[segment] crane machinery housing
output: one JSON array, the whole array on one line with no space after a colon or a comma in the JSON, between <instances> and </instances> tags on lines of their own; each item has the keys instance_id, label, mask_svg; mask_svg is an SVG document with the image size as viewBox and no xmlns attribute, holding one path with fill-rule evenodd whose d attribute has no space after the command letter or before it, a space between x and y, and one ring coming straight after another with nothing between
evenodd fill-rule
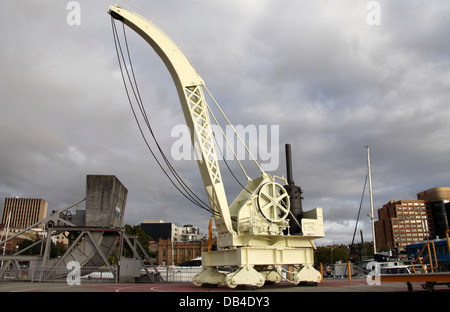
<instances>
[{"instance_id":1,"label":"crane machinery housing","mask_svg":"<svg viewBox=\"0 0 450 312\"><path fill-rule=\"evenodd\" d=\"M315 239L324 237L323 217L321 207L303 212L301 204L301 188L295 185L292 176L290 145L286 145L287 169L287 179L269 175L260 168L262 176L252 179L247 176L247 185L229 205L227 199L215 149L214 136L211 125L211 113L205 98L205 92L212 97L203 80L174 41L152 22L133 11L120 7L116 4L107 11L113 19L120 21L137 33L150 45L163 61L171 75L176 87L186 123L190 130L192 143L201 155L197 161L217 231L217 250L202 253L202 262L203 270L193 278L193 283L198 286L205 285L225 285L231 288L242 285L260 288L266 282L279 282L284 278L293 284L321 282L321 274L313 267L314 259ZM287 274L281 274L289 266L295 269Z\"/></svg>"}]
</instances>

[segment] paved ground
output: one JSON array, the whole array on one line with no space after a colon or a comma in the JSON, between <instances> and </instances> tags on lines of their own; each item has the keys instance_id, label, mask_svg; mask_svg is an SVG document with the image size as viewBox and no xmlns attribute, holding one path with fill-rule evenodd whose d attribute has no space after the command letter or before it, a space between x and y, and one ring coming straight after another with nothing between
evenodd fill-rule
<instances>
[{"instance_id":1,"label":"paved ground","mask_svg":"<svg viewBox=\"0 0 450 312\"><path fill-rule=\"evenodd\" d=\"M71 286L62 282L57 283L21 282L0 282L0 292L107 292L123 293L128 292L165 293L175 292L180 293L232 293L236 294L249 292L276 293L274 292L290 293L319 292L386 292L408 292L406 283L400 282L384 282L379 285L369 285L365 279L353 278L352 281L344 279L332 279L323 281L317 286L297 286L286 283L281 283L274 285L264 285L263 287L255 289L242 288L230 289L224 286L214 288L202 287L197 287L189 283L162 283L140 284L110 284L102 283L98 284L86 283ZM450 292L450 288L444 285L438 285L434 287L434 292ZM413 293L420 292L428 292L428 290L424 290L418 281L413 284Z\"/></svg>"}]
</instances>

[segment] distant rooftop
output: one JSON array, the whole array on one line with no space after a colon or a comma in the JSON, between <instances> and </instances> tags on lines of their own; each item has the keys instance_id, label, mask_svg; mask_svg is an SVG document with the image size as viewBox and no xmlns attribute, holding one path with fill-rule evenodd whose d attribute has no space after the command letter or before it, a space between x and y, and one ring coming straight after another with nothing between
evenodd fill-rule
<instances>
[{"instance_id":1,"label":"distant rooftop","mask_svg":"<svg viewBox=\"0 0 450 312\"><path fill-rule=\"evenodd\" d=\"M158 219L146 219L142 222L147 224L160 223L166 223L165 221Z\"/></svg>"}]
</instances>

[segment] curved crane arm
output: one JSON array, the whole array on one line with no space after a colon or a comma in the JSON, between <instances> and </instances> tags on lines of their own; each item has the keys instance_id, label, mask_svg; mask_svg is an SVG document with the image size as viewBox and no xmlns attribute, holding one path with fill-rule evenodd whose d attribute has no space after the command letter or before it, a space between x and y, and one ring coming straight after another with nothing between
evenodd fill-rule
<instances>
[{"instance_id":1,"label":"curved crane arm","mask_svg":"<svg viewBox=\"0 0 450 312\"><path fill-rule=\"evenodd\" d=\"M169 71L176 86L185 119L191 133L191 138L193 146L200 155L198 164L211 207L221 215L215 217L216 228L219 234L229 234L233 233L229 208L215 151L214 139L208 109L203 90L204 82L176 44L163 32L152 23L135 13L116 6L111 6L108 13L114 18L122 21L147 41L164 62Z\"/></svg>"}]
</instances>

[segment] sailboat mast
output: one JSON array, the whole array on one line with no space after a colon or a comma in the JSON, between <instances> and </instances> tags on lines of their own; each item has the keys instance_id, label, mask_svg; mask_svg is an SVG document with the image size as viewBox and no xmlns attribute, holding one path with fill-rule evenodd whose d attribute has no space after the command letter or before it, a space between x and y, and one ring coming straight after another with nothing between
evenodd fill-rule
<instances>
[{"instance_id":1,"label":"sailboat mast","mask_svg":"<svg viewBox=\"0 0 450 312\"><path fill-rule=\"evenodd\" d=\"M370 215L372 226L373 246L374 254L376 254L377 253L376 248L375 229L374 222L374 213L373 200L372 177L371 173L370 156L370 150L369 146L366 146L367 154L368 175L369 179L369 185L370 203L371 215Z\"/></svg>"}]
</instances>

